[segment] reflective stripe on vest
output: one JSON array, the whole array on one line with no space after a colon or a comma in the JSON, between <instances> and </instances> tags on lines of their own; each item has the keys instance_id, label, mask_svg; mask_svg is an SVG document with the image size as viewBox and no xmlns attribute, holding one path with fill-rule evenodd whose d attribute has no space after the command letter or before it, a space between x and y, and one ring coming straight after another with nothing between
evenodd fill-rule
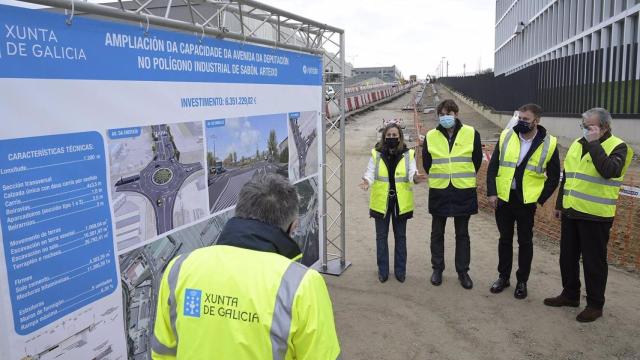
<instances>
[{"instance_id":1,"label":"reflective stripe on vest","mask_svg":"<svg viewBox=\"0 0 640 360\"><path fill-rule=\"evenodd\" d=\"M271 325L270 334L273 358L275 360L284 360L288 347L287 343L289 336L291 325L293 304L296 293L301 282L308 270L304 265L292 262L283 275L278 291Z\"/></svg>"},{"instance_id":2,"label":"reflective stripe on vest","mask_svg":"<svg viewBox=\"0 0 640 360\"><path fill-rule=\"evenodd\" d=\"M547 134L542 143L533 152L524 167L522 182L522 192L524 203L533 203L537 201L544 187L544 183L546 179L546 167L551 158L551 154L555 151L557 144L557 139ZM512 184L520 154L521 146L519 136L512 136L516 133L511 129L505 129L500 137L500 149L499 168L496 180L497 196L504 201L509 201Z\"/></svg>"},{"instance_id":3,"label":"reflective stripe on vest","mask_svg":"<svg viewBox=\"0 0 640 360\"><path fill-rule=\"evenodd\" d=\"M620 188L623 183L624 176L630 164L633 153L632 149L627 146L627 155L620 177L608 179L603 178L594 166L593 161L589 152L583 153L583 146L577 139L568 150L564 164L566 176L562 201L563 207L596 216L610 218L615 217L616 205ZM621 139L612 136L600 144L608 157L615 148L625 143Z\"/></svg>"},{"instance_id":4,"label":"reflective stripe on vest","mask_svg":"<svg viewBox=\"0 0 640 360\"><path fill-rule=\"evenodd\" d=\"M412 186L409 174L410 162L414 161L415 157L415 151L412 149L403 153L403 157L397 165L400 169L397 168L393 175L395 180L396 196L398 203L399 215L407 213L414 210ZM379 152L374 149L372 155L375 164L374 177L374 182L371 187L369 208L374 211L386 215L387 212L390 183L389 185L389 172Z\"/></svg>"},{"instance_id":5,"label":"reflective stripe on vest","mask_svg":"<svg viewBox=\"0 0 640 360\"><path fill-rule=\"evenodd\" d=\"M270 331L270 340L272 347L272 355L274 360L284 360L288 349L288 342L291 326L293 305L297 291L302 281L308 270L308 268L296 262L291 262L282 276L276 297L272 321ZM168 347L161 343L154 334L151 340L151 347L154 352L161 355L169 355L176 356L178 344L178 335L176 327L177 319L177 308L176 293L181 266L190 254L186 254L178 257L169 271L168 279L169 291L170 323L176 342L175 348Z\"/></svg>"},{"instance_id":6,"label":"reflective stripe on vest","mask_svg":"<svg viewBox=\"0 0 640 360\"><path fill-rule=\"evenodd\" d=\"M376 158L374 174L374 180L379 181L385 182L389 183L389 177L384 177L379 175L380 164L382 161L382 157L378 155L375 155ZM410 155L408 150L403 155L405 166L405 176L400 178L395 179L396 183L399 182L409 182L409 167Z\"/></svg>"},{"instance_id":7,"label":"reflective stripe on vest","mask_svg":"<svg viewBox=\"0 0 640 360\"><path fill-rule=\"evenodd\" d=\"M164 345L160 342L154 334L152 338L152 350L158 354L175 356L177 353L177 349L179 341L176 325L177 317L177 306L176 293L177 283L181 267L183 263L188 257L190 253L187 253L179 256L175 261L169 272L168 278L169 292L169 297L168 302L170 310L169 314L170 316L170 322L174 337L176 340L176 344L175 348L171 348Z\"/></svg>"},{"instance_id":8,"label":"reflective stripe on vest","mask_svg":"<svg viewBox=\"0 0 640 360\"><path fill-rule=\"evenodd\" d=\"M463 125L458 131L454 140L454 144L450 149L448 138L438 130L434 129L430 130L426 135L427 143L427 147L432 158L431 165L429 172L429 187L439 189L447 188L451 184L457 188L471 188L476 187L476 173L472 158L475 130L471 126Z\"/></svg>"}]
</instances>

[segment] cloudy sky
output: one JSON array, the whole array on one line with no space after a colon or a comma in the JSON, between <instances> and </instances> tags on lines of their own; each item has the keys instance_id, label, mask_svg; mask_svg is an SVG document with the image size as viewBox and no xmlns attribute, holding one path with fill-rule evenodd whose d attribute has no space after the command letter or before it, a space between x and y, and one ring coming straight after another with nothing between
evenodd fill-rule
<instances>
[{"instance_id":1,"label":"cloudy sky","mask_svg":"<svg viewBox=\"0 0 640 360\"><path fill-rule=\"evenodd\" d=\"M323 23L345 29L346 33L346 59L357 67L397 65L405 77L415 74L422 78L428 74L436 74L436 70L443 56L449 61L449 75L462 74L464 63L468 73L493 66L495 10L495 0L318 0L314 1L302 0L260 0L264 3ZM0 4L15 3L10 0L0 0ZM94 2L99 0L88 0Z\"/></svg>"},{"instance_id":2,"label":"cloudy sky","mask_svg":"<svg viewBox=\"0 0 640 360\"><path fill-rule=\"evenodd\" d=\"M449 60L449 74L462 74L464 63L468 72L478 70L479 64L483 68L493 67L494 32L495 16L495 0L321 0L317 1L297 0L261 0L263 2L317 21L345 29L346 33L346 59L358 67L389 65L396 64L407 78L411 73L423 77L427 74L434 74L443 56Z\"/></svg>"}]
</instances>

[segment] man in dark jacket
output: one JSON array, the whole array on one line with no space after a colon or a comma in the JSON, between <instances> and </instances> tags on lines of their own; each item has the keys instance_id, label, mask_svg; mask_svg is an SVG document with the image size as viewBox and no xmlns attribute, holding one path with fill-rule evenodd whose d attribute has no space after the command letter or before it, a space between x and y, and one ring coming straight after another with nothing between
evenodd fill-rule
<instances>
[{"instance_id":1,"label":"man in dark jacket","mask_svg":"<svg viewBox=\"0 0 640 360\"><path fill-rule=\"evenodd\" d=\"M560 263L563 290L559 296L545 299L544 304L548 306L559 307L563 306L578 307L580 302L580 258L582 255L587 306L575 319L580 322L591 322L602 316L608 272L607 251L609 236L616 210L616 203L624 177L633 157L633 151L624 141L611 133L611 116L607 110L600 108L594 108L584 113L582 125L583 137L576 140L568 150L564 163L564 174L556 204L555 218L561 218Z\"/></svg>"},{"instance_id":2,"label":"man in dark jacket","mask_svg":"<svg viewBox=\"0 0 640 360\"><path fill-rule=\"evenodd\" d=\"M490 204L495 210L496 223L500 234L498 248L499 261L498 266L499 277L490 288L491 293L499 293L510 286L510 276L512 267L514 226L517 222L519 252L518 257L517 283L514 295L517 299L527 298L527 282L529 277L533 255L533 234L534 218L537 204L543 205L558 186L560 173L560 165L556 138L548 134L545 128L539 125L542 110L537 104L528 104L520 107L518 123L513 127L504 130L490 160L487 175L487 194Z\"/></svg>"},{"instance_id":3,"label":"man in dark jacket","mask_svg":"<svg viewBox=\"0 0 640 360\"><path fill-rule=\"evenodd\" d=\"M455 267L462 286L467 289L473 288L473 282L468 274L470 261L470 239L468 229L470 215L477 214L478 208L476 186L476 175L482 163L482 147L479 132L467 125L463 125L458 116L459 108L453 100L445 100L436 107L439 118L438 128L430 130L425 138L422 154L425 171L429 174L429 212L432 216L431 243L431 260L433 271L431 283L437 286L442 283L442 274L445 267L444 254L444 239L446 219L453 216L456 236Z\"/></svg>"}]
</instances>

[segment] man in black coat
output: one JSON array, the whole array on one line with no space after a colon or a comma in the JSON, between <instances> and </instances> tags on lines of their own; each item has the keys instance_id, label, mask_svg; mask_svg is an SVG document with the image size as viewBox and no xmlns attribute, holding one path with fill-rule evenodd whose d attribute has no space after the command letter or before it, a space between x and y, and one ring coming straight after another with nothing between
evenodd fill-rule
<instances>
[{"instance_id":1,"label":"man in black coat","mask_svg":"<svg viewBox=\"0 0 640 360\"><path fill-rule=\"evenodd\" d=\"M556 139L548 134L546 129L539 124L542 110L537 104L528 104L520 107L518 123L511 129L505 129L492 155L487 172L487 194L490 205L495 209L496 222L500 234L498 248L499 261L498 266L499 277L490 288L491 293L499 293L510 286L510 276L512 268L514 226L517 222L517 230L519 250L518 257L517 283L514 295L517 299L527 298L527 282L529 277L533 255L533 230L535 213L537 204L543 205L558 187L560 172L560 164ZM532 168L532 161L538 166L541 162L546 163L546 167ZM497 184L496 178L501 176L501 182Z\"/></svg>"},{"instance_id":2,"label":"man in black coat","mask_svg":"<svg viewBox=\"0 0 640 360\"><path fill-rule=\"evenodd\" d=\"M456 235L455 266L461 285L467 289L473 288L473 283L468 274L470 261L470 239L468 228L470 216L478 212L478 207L476 187L464 188L457 188L450 181L448 186L441 189L430 186L429 193L429 212L432 216L432 224L430 244L433 273L431 283L437 286L442 283L442 274L445 267L444 254L444 238L446 221L448 217L453 217ZM452 100L445 100L436 107L440 123L436 129L432 130L440 132L448 141L449 151L456 145L461 145L457 142L459 133L463 125L458 117L459 109L456 103ZM480 167L482 162L482 147L479 133L474 129L473 143L467 145L473 147L471 158L476 174ZM425 137L422 153L424 170L429 174L433 164L432 152L429 148L428 138Z\"/></svg>"}]
</instances>

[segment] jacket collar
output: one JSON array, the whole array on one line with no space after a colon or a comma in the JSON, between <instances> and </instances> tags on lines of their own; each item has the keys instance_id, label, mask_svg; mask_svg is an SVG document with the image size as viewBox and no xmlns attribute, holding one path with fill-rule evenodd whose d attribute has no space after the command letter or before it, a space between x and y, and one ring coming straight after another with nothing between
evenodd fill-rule
<instances>
[{"instance_id":1,"label":"jacket collar","mask_svg":"<svg viewBox=\"0 0 640 360\"><path fill-rule=\"evenodd\" d=\"M227 245L252 250L267 252L277 253L290 259L295 259L301 257L301 251L298 245L290 236L277 226L271 225L258 220L235 217L228 220L222 231L216 245Z\"/></svg>"}]
</instances>

